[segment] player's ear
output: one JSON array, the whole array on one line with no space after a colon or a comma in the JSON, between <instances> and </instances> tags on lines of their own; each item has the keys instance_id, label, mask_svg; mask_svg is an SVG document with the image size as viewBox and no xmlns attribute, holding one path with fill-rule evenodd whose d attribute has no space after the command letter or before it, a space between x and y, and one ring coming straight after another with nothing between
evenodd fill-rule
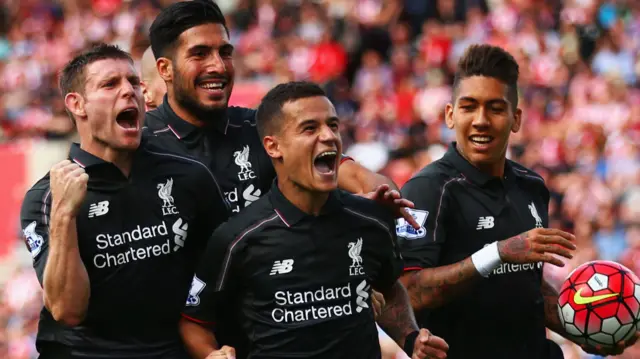
<instances>
[{"instance_id":1,"label":"player's ear","mask_svg":"<svg viewBox=\"0 0 640 359\"><path fill-rule=\"evenodd\" d=\"M171 60L165 57L161 57L157 59L156 64L157 69L160 76L165 82L169 82L172 81L173 77L173 64Z\"/></svg>"},{"instance_id":2,"label":"player's ear","mask_svg":"<svg viewBox=\"0 0 640 359\"><path fill-rule=\"evenodd\" d=\"M75 92L71 92L66 95L64 99L65 106L77 119L82 118L86 116L85 104L84 99L79 93Z\"/></svg>"},{"instance_id":3,"label":"player's ear","mask_svg":"<svg viewBox=\"0 0 640 359\"><path fill-rule=\"evenodd\" d=\"M268 135L263 137L263 145L267 153L270 157L274 159L278 159L282 158L282 155L277 137Z\"/></svg>"},{"instance_id":4,"label":"player's ear","mask_svg":"<svg viewBox=\"0 0 640 359\"><path fill-rule=\"evenodd\" d=\"M517 133L521 127L522 111L520 108L517 108L514 114L514 122L512 126L511 130L513 133Z\"/></svg>"},{"instance_id":5,"label":"player's ear","mask_svg":"<svg viewBox=\"0 0 640 359\"><path fill-rule=\"evenodd\" d=\"M449 129L453 129L454 127L453 114L454 108L453 104L449 103L448 103L445 108L445 120L446 124Z\"/></svg>"}]
</instances>

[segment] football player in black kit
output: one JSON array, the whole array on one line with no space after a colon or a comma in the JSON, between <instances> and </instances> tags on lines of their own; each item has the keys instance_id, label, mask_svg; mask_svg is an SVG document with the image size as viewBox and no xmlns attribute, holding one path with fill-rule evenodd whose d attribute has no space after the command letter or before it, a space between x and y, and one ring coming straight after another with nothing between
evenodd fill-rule
<instances>
[{"instance_id":1,"label":"football player in black kit","mask_svg":"<svg viewBox=\"0 0 640 359\"><path fill-rule=\"evenodd\" d=\"M184 1L172 4L161 11L150 28L151 46L156 59L157 71L166 84L167 93L162 104L156 109L147 113L145 121L146 130L162 138L167 149L184 153L199 159L208 166L216 177L230 205L231 215L235 215L270 190L275 174L273 164L264 150L256 129L255 110L227 105L234 85L233 46L230 41L225 19L219 7L212 1ZM371 172L348 157L341 156L338 185L341 189L375 199L392 207L396 216L401 216L418 226L403 207L412 205L401 199L394 183L384 176ZM219 339L235 341L240 337L232 332L231 325L222 327L230 336L220 333Z\"/></svg>"},{"instance_id":2,"label":"football player in black kit","mask_svg":"<svg viewBox=\"0 0 640 359\"><path fill-rule=\"evenodd\" d=\"M405 289L398 280L402 270L402 262L397 251L394 218L387 208L375 202L337 189L338 155L342 149L338 119L335 109L320 87L309 82L292 82L276 86L264 97L257 113L258 128L265 149L274 163L277 175L270 192L216 230L201 261L181 326L183 338L194 358L202 359L235 355L232 348L219 349L215 336L208 327L218 325L217 316L228 310L227 303L239 303L243 330L249 339L249 359L300 358L349 358L375 359L381 356L379 341L370 301L372 286L386 296L387 304L377 319L381 327L414 358L446 358L447 345L443 340L430 334L426 329L418 330Z\"/></svg>"},{"instance_id":3,"label":"football player in black kit","mask_svg":"<svg viewBox=\"0 0 640 359\"><path fill-rule=\"evenodd\" d=\"M225 19L219 7L212 1L179 1L163 9L154 21L150 29L151 48L156 59L157 71L167 85L167 93L162 104L155 110L147 113L145 124L147 130L161 137L174 139L172 148L199 158L208 164L221 183L235 214L269 190L275 174L272 163L262 147L261 141L256 131L255 110L228 105L233 87L235 74L233 62L234 48L230 41ZM348 157L340 156L341 169L338 184L340 188L355 194L366 194L381 186L395 190L399 190L390 179L368 170ZM387 202L396 208L396 214L413 222L413 218L391 200ZM395 195L390 192L381 191L382 194Z\"/></svg>"},{"instance_id":4,"label":"football player in black kit","mask_svg":"<svg viewBox=\"0 0 640 359\"><path fill-rule=\"evenodd\" d=\"M559 230L546 228L548 223L549 192L542 178L537 173L505 158L510 133L520 131L522 111L518 108L518 65L512 56L501 48L487 45L474 45L469 47L459 62L454 82L453 101L446 106L446 125L455 130L456 138L443 158L428 165L403 186L402 194L416 205L411 211L420 226L418 231L399 220L397 232L405 263L404 281L421 325L444 337L450 345L449 357L456 359L476 358L521 359L562 358L562 352L556 344L546 339L545 327L565 335L557 310L558 292L543 279L543 263L564 266L559 257L571 258L575 248L573 235ZM624 344L614 352L622 351ZM596 348L586 349L598 353Z\"/></svg>"},{"instance_id":5,"label":"football player in black kit","mask_svg":"<svg viewBox=\"0 0 640 359\"><path fill-rule=\"evenodd\" d=\"M195 268L195 258L202 252L214 228L228 218L228 208L216 180L204 164L181 155L167 152L153 137L142 137L144 103L140 81L130 55L114 46L100 45L74 58L62 71L60 85L68 112L77 128L81 143L71 145L68 159L57 164L27 192L22 206L21 217L23 231L38 279L43 288L44 304L40 317L36 346L42 359L110 358L119 359L183 359L188 357L178 334L178 322Z\"/></svg>"}]
</instances>

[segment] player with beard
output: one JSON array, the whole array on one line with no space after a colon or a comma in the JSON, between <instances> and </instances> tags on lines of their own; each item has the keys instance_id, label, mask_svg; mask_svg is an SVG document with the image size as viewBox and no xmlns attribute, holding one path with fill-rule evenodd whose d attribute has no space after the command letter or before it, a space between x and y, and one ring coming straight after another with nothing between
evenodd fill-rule
<instances>
[{"instance_id":1,"label":"player with beard","mask_svg":"<svg viewBox=\"0 0 640 359\"><path fill-rule=\"evenodd\" d=\"M204 164L187 157L168 152L157 144L154 136L142 136L144 102L139 77L129 54L113 46L103 44L75 57L62 71L60 85L66 108L78 131L80 143L71 145L68 159L57 164L27 192L21 210L21 223L37 277L43 288L44 307L41 312L36 345L42 359L110 358L119 359L183 359L187 357L177 327L195 268L194 258L203 250L214 228L228 218L228 208L214 177Z\"/></svg>"},{"instance_id":2,"label":"player with beard","mask_svg":"<svg viewBox=\"0 0 640 359\"><path fill-rule=\"evenodd\" d=\"M259 140L255 125L255 110L227 105L234 85L233 46L230 41L225 19L220 9L214 2L202 1L181 1L164 8L150 27L150 41L156 61L157 71L167 86L167 93L163 103L154 111L148 112L145 122L148 130L159 136L176 139L166 145L206 160L212 170L222 181L221 185L232 205L232 211L236 213L254 201L268 190L275 175L274 169ZM399 204L408 204L404 201L398 201L395 184L386 177L370 171L349 158L342 156L339 183L340 188L356 194L367 194L380 187L395 191L378 191L386 197L380 199L394 207L398 216L402 216L412 223L413 219Z\"/></svg>"},{"instance_id":3,"label":"player with beard","mask_svg":"<svg viewBox=\"0 0 640 359\"><path fill-rule=\"evenodd\" d=\"M564 267L561 257L570 258L575 247L573 234L548 228L549 191L539 174L505 157L510 134L520 131L522 111L518 107L518 64L512 56L501 48L488 45L471 45L460 59L454 81L452 102L446 106L446 125L455 131L456 139L442 158L426 166L403 186L402 193L417 204L411 211L421 226L418 231L400 221L396 228L405 263L405 273L402 279L407 288L420 323L447 339L450 345L449 357L455 359L478 358L507 359L562 359L562 352L557 345L546 338L545 328L566 335L557 310L558 292L543 279L543 263Z\"/></svg>"},{"instance_id":4,"label":"player with beard","mask_svg":"<svg viewBox=\"0 0 640 359\"><path fill-rule=\"evenodd\" d=\"M161 11L150 28L150 41L156 61L157 71L166 84L167 92L163 102L156 110L148 112L145 122L147 130L164 139L166 148L195 156L207 164L218 179L230 205L232 215L236 214L270 190L275 174L273 164L264 150L256 129L255 110L228 105L234 83L233 48L222 12L214 2L202 1L184 1L172 4ZM401 199L394 183L385 177L367 170L351 159L343 156L340 160L339 187L350 192L363 195L392 207L396 215L404 218L415 226L415 220L402 208L413 204ZM235 341L239 337L230 329L233 324L221 327L229 330L229 340ZM226 340L222 332L217 339Z\"/></svg>"}]
</instances>

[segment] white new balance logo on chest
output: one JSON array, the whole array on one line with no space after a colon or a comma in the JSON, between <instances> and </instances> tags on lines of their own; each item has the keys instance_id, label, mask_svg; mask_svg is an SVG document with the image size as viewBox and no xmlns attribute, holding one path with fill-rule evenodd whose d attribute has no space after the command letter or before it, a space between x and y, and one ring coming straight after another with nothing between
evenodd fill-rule
<instances>
[{"instance_id":1,"label":"white new balance logo on chest","mask_svg":"<svg viewBox=\"0 0 640 359\"><path fill-rule=\"evenodd\" d=\"M292 259L286 259L281 261L277 260L275 261L270 273L270 275L280 274L284 274L288 273L292 271L293 267L294 260Z\"/></svg>"},{"instance_id":2,"label":"white new balance logo on chest","mask_svg":"<svg viewBox=\"0 0 640 359\"><path fill-rule=\"evenodd\" d=\"M489 229L494 227L494 217L492 216L486 216L484 217L479 217L479 219L478 224L476 229L478 230L485 229Z\"/></svg>"},{"instance_id":3,"label":"white new balance logo on chest","mask_svg":"<svg viewBox=\"0 0 640 359\"><path fill-rule=\"evenodd\" d=\"M109 209L109 202L107 201L102 201L100 202L91 204L89 208L88 217L89 218L91 218L104 215L108 213Z\"/></svg>"}]
</instances>

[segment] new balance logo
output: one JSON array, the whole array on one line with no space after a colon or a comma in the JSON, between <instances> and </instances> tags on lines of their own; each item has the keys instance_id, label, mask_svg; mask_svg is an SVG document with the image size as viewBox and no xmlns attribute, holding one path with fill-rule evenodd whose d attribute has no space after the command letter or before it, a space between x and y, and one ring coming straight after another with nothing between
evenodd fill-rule
<instances>
[{"instance_id":1,"label":"new balance logo","mask_svg":"<svg viewBox=\"0 0 640 359\"><path fill-rule=\"evenodd\" d=\"M108 201L100 201L102 202L95 203L90 205L88 214L88 218L91 218L104 215L108 213L109 207L108 209L109 203Z\"/></svg>"},{"instance_id":2,"label":"new balance logo","mask_svg":"<svg viewBox=\"0 0 640 359\"><path fill-rule=\"evenodd\" d=\"M293 267L294 260L292 259L288 259L280 261L276 260L274 264L270 273L270 275L280 274L284 274L288 273L292 271Z\"/></svg>"},{"instance_id":3,"label":"new balance logo","mask_svg":"<svg viewBox=\"0 0 640 359\"><path fill-rule=\"evenodd\" d=\"M485 216L487 217L479 217L479 219L478 224L476 229L478 230L485 229L489 229L494 227L494 217L490 216Z\"/></svg>"}]
</instances>

